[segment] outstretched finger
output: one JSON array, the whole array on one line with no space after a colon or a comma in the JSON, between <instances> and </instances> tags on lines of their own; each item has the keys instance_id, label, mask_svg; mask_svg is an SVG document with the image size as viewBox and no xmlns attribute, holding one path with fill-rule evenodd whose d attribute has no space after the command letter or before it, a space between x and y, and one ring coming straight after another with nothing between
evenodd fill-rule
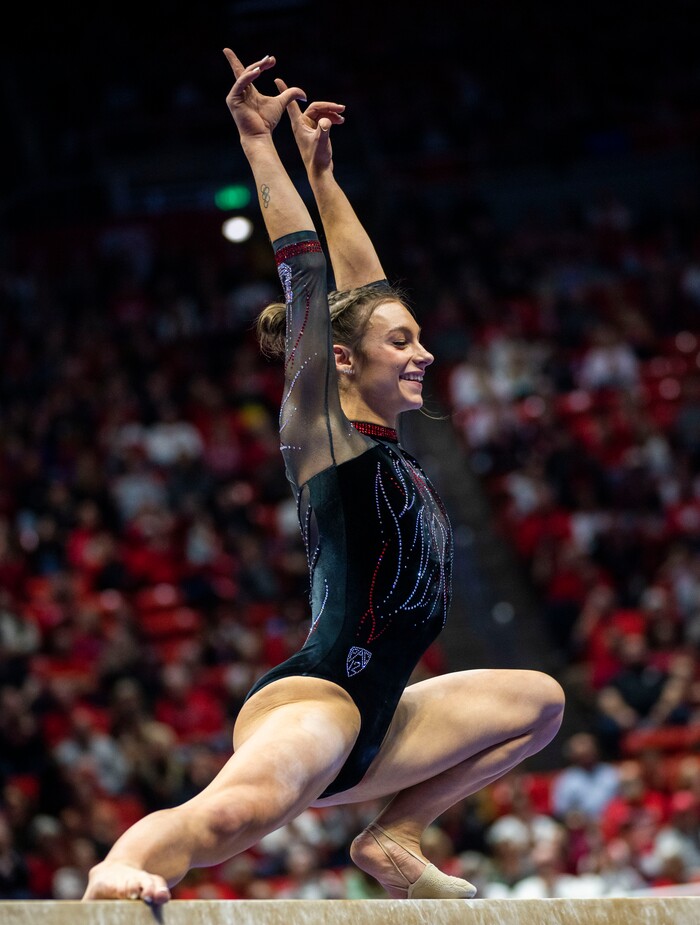
<instances>
[{"instance_id":1,"label":"outstretched finger","mask_svg":"<svg viewBox=\"0 0 700 925\"><path fill-rule=\"evenodd\" d=\"M237 79L246 71L266 70L276 64L276 58L271 55L267 55L250 65L245 66L231 49L227 47L222 50L229 63Z\"/></svg>"},{"instance_id":2,"label":"outstretched finger","mask_svg":"<svg viewBox=\"0 0 700 925\"><path fill-rule=\"evenodd\" d=\"M234 97L242 96L246 90L260 74L264 70L266 70L275 65L275 58L269 55L248 66L244 66L233 52L229 49L224 49L224 53L229 61L235 76L236 80L229 94Z\"/></svg>"},{"instance_id":3,"label":"outstretched finger","mask_svg":"<svg viewBox=\"0 0 700 925\"><path fill-rule=\"evenodd\" d=\"M227 59L235 76L237 79L245 71L245 67L235 53L230 48L226 47L223 52Z\"/></svg>"}]
</instances>

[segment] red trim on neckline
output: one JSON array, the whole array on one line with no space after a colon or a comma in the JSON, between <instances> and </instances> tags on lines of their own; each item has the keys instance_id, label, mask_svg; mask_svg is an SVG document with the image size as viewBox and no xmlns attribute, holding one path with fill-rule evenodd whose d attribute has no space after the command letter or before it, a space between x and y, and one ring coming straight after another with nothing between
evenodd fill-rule
<instances>
[{"instance_id":1,"label":"red trim on neckline","mask_svg":"<svg viewBox=\"0 0 700 925\"><path fill-rule=\"evenodd\" d=\"M356 421L351 421L353 427L360 432L371 437L388 440L394 442L398 442L398 435L396 430L387 426L368 422Z\"/></svg>"}]
</instances>

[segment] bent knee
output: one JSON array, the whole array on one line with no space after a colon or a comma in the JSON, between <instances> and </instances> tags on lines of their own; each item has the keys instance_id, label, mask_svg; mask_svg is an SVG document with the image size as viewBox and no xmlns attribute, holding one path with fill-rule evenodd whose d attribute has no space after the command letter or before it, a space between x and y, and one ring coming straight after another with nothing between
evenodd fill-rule
<instances>
[{"instance_id":1,"label":"bent knee","mask_svg":"<svg viewBox=\"0 0 700 925\"><path fill-rule=\"evenodd\" d=\"M547 726L557 726L561 723L565 700L565 694L560 684L551 676L538 670L520 669L507 669L497 674L499 698L503 705L504 715L511 715L523 731L531 731Z\"/></svg>"},{"instance_id":2,"label":"bent knee","mask_svg":"<svg viewBox=\"0 0 700 925\"><path fill-rule=\"evenodd\" d=\"M287 787L277 786L266 786L266 781L261 781L259 786L238 786L229 791L225 791L200 800L197 805L197 816L200 833L206 839L205 833L209 833L213 844L225 844L250 832L267 832L285 823L290 816L297 815L300 810L300 794Z\"/></svg>"},{"instance_id":3,"label":"bent knee","mask_svg":"<svg viewBox=\"0 0 700 925\"><path fill-rule=\"evenodd\" d=\"M540 671L532 670L526 672L526 682L527 698L534 712L537 725L559 725L562 719L565 705L565 693L561 685L552 676Z\"/></svg>"}]
</instances>

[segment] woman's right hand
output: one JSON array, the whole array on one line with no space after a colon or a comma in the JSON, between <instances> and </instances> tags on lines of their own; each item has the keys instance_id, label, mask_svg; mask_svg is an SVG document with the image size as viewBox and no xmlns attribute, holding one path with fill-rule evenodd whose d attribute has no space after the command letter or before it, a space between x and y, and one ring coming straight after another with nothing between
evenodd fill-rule
<instances>
[{"instance_id":1,"label":"woman's right hand","mask_svg":"<svg viewBox=\"0 0 700 925\"><path fill-rule=\"evenodd\" d=\"M226 98L227 104L237 126L242 139L270 135L290 103L297 105L296 100L305 100L304 91L297 87L287 88L277 96L266 96L260 93L252 83L263 72L277 64L274 56L268 56L246 67L242 63L230 48L225 48L224 52L236 79Z\"/></svg>"},{"instance_id":2,"label":"woman's right hand","mask_svg":"<svg viewBox=\"0 0 700 925\"><path fill-rule=\"evenodd\" d=\"M342 104L324 101L312 102L303 113L295 97L287 107L295 139L308 173L321 172L328 169L332 170L332 149L330 139L330 129L332 124L342 124L344 120L343 112L346 107ZM283 80L276 78L274 82L281 95L289 91Z\"/></svg>"}]
</instances>

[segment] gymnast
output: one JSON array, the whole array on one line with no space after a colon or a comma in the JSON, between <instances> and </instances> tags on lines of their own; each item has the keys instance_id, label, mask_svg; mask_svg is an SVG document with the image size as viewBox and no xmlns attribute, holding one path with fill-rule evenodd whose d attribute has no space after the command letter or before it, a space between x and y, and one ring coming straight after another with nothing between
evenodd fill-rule
<instances>
[{"instance_id":1,"label":"gymnast","mask_svg":"<svg viewBox=\"0 0 700 925\"><path fill-rule=\"evenodd\" d=\"M565 699L556 680L535 670L485 669L457 671L410 684L416 664L444 626L450 602L452 536L446 511L424 470L401 444L397 432L400 414L422 408L423 380L433 360L404 296L387 282L375 248L334 176L330 128L344 121L343 105L313 102L302 113L303 91L276 79L277 94L263 95L254 83L277 63L271 55L245 67L230 48L223 50L236 79L226 99L258 191L262 215L274 252L285 302L267 307L257 321L262 350L284 356L285 387L280 412L280 443L309 561L311 609L309 632L302 649L257 681L235 719L232 756L209 785L186 803L149 814L129 828L91 871L83 899L139 899L159 905L191 868L216 865L245 850L308 808L371 801L387 801L375 819L351 843L352 862L379 882L392 898L469 898L476 891L470 883L437 870L421 853L421 836L427 826L454 804L495 780L549 743L560 727ZM326 259L307 207L283 166L271 136L286 110L320 215L337 290L329 294Z\"/></svg>"}]
</instances>

